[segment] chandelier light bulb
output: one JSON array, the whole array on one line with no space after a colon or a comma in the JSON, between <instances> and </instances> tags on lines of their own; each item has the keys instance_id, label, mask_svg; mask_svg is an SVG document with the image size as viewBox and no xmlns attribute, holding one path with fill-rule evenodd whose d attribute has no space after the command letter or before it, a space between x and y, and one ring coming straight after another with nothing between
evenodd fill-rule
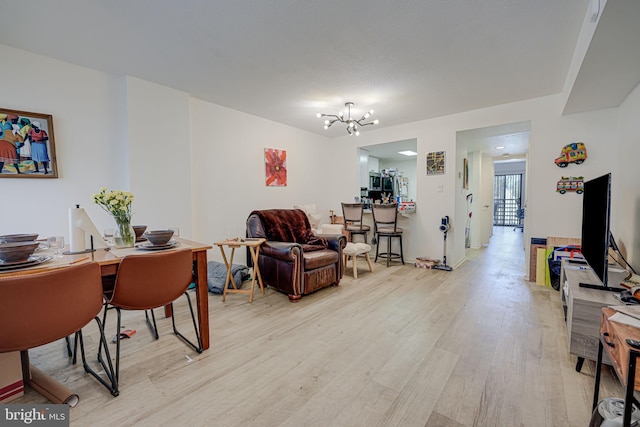
<instances>
[{"instance_id":1,"label":"chandelier light bulb","mask_svg":"<svg viewBox=\"0 0 640 427\"><path fill-rule=\"evenodd\" d=\"M351 120L348 124L349 127L352 128L354 127L354 122L352 121Z\"/></svg>"},{"instance_id":2,"label":"chandelier light bulb","mask_svg":"<svg viewBox=\"0 0 640 427\"><path fill-rule=\"evenodd\" d=\"M366 119L370 117L370 113L368 111L363 117Z\"/></svg>"},{"instance_id":3,"label":"chandelier light bulb","mask_svg":"<svg viewBox=\"0 0 640 427\"><path fill-rule=\"evenodd\" d=\"M322 117L322 113L317 113L316 117L317 115L317 118L321 118Z\"/></svg>"},{"instance_id":4,"label":"chandelier light bulb","mask_svg":"<svg viewBox=\"0 0 640 427\"><path fill-rule=\"evenodd\" d=\"M329 129L329 126L325 124L324 128L325 130Z\"/></svg>"},{"instance_id":5,"label":"chandelier light bulb","mask_svg":"<svg viewBox=\"0 0 640 427\"><path fill-rule=\"evenodd\" d=\"M344 115L343 111L340 111L339 114L340 117L343 117Z\"/></svg>"},{"instance_id":6,"label":"chandelier light bulb","mask_svg":"<svg viewBox=\"0 0 640 427\"><path fill-rule=\"evenodd\" d=\"M374 114L374 110L372 109L368 111L370 112L369 113L370 115Z\"/></svg>"},{"instance_id":7,"label":"chandelier light bulb","mask_svg":"<svg viewBox=\"0 0 640 427\"><path fill-rule=\"evenodd\" d=\"M379 124L379 120L377 119L376 119L372 122L374 125Z\"/></svg>"},{"instance_id":8,"label":"chandelier light bulb","mask_svg":"<svg viewBox=\"0 0 640 427\"><path fill-rule=\"evenodd\" d=\"M327 119L328 120L325 120L324 124L327 125L331 122Z\"/></svg>"}]
</instances>

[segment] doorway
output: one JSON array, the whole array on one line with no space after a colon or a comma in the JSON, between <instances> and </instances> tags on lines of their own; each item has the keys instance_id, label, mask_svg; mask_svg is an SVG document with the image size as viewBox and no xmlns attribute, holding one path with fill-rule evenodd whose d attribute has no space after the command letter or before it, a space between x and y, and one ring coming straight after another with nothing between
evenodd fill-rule
<instances>
[{"instance_id":1,"label":"doorway","mask_svg":"<svg viewBox=\"0 0 640 427\"><path fill-rule=\"evenodd\" d=\"M520 227L520 211L522 207L522 184L523 186L522 174L496 174L494 177L494 207L493 226L507 226Z\"/></svg>"},{"instance_id":2,"label":"doorway","mask_svg":"<svg viewBox=\"0 0 640 427\"><path fill-rule=\"evenodd\" d=\"M455 215L458 224L466 224L464 235L454 237L456 250L473 249L488 245L496 224L494 212L498 214L498 225L510 225L515 227L521 223L519 213L526 203L526 163L531 127L531 121L523 121L481 128L458 131L456 135L456 156L457 172L462 185L464 174L463 165L469 163L468 187L463 185L461 190L457 192L455 204ZM507 180L495 182L494 177L501 175L520 175L519 184L511 184L512 177L507 187ZM511 189L517 185L519 190ZM469 203L470 198L474 203Z\"/></svg>"}]
</instances>

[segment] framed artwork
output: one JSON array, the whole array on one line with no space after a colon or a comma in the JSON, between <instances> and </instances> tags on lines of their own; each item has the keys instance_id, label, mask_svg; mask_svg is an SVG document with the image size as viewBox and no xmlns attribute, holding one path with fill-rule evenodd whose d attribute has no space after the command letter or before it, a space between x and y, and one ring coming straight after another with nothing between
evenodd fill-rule
<instances>
[{"instance_id":1,"label":"framed artwork","mask_svg":"<svg viewBox=\"0 0 640 427\"><path fill-rule=\"evenodd\" d=\"M426 175L443 175L445 172L445 151L439 151L437 152L431 152L426 154Z\"/></svg>"},{"instance_id":2,"label":"framed artwork","mask_svg":"<svg viewBox=\"0 0 640 427\"><path fill-rule=\"evenodd\" d=\"M58 178L57 163L55 151L53 120L51 115L46 114L4 109L0 107L0 178Z\"/></svg>"},{"instance_id":3,"label":"framed artwork","mask_svg":"<svg viewBox=\"0 0 640 427\"><path fill-rule=\"evenodd\" d=\"M464 189L468 189L469 187L468 177L469 173L468 166L468 159L466 158L464 158L463 165L463 187Z\"/></svg>"},{"instance_id":4,"label":"framed artwork","mask_svg":"<svg viewBox=\"0 0 640 427\"><path fill-rule=\"evenodd\" d=\"M266 186L283 187L287 186L286 150L282 150L270 148L265 148L265 182Z\"/></svg>"}]
</instances>

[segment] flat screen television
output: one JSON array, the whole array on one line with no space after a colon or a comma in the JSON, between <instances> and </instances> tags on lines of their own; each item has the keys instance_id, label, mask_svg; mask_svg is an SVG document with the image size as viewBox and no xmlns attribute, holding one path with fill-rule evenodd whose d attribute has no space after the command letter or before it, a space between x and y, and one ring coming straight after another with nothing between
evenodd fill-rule
<instances>
[{"instance_id":1,"label":"flat screen television","mask_svg":"<svg viewBox=\"0 0 640 427\"><path fill-rule=\"evenodd\" d=\"M611 201L611 173L584 182L583 205L581 235L581 248L582 254L590 267L598 277L602 284L591 284L579 283L583 287L614 291L621 291L625 289L608 287L608 255L611 238L610 227Z\"/></svg>"}]
</instances>

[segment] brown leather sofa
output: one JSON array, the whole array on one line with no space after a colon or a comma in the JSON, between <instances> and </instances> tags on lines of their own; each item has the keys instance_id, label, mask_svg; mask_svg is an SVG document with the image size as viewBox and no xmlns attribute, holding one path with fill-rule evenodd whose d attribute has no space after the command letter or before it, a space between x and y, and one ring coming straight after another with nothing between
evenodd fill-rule
<instances>
[{"instance_id":1,"label":"brown leather sofa","mask_svg":"<svg viewBox=\"0 0 640 427\"><path fill-rule=\"evenodd\" d=\"M331 285L339 285L344 271L342 251L346 245L345 235L314 235L305 212L299 209L271 209L251 212L246 222L247 238L263 238L268 239L260 248L258 261L261 275L264 284L288 295L291 302L298 302L302 296Z\"/></svg>"}]
</instances>

